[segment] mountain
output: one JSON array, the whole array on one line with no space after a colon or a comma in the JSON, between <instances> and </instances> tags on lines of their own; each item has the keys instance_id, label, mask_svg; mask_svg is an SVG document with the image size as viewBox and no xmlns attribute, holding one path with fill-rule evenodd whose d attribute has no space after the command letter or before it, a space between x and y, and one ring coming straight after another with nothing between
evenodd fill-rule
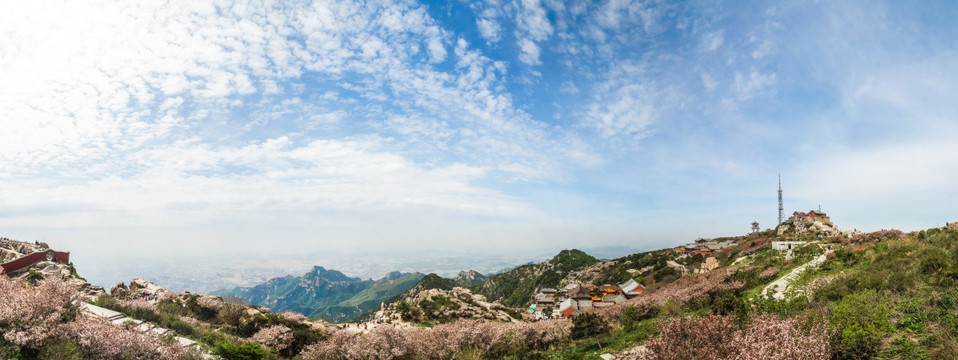
<instances>
[{"instance_id":1,"label":"mountain","mask_svg":"<svg viewBox=\"0 0 958 360\"><path fill-rule=\"evenodd\" d=\"M457 285L466 288L472 288L479 285L487 281L488 277L474 270L467 271L462 271L453 279Z\"/></svg>"},{"instance_id":2,"label":"mountain","mask_svg":"<svg viewBox=\"0 0 958 360\"><path fill-rule=\"evenodd\" d=\"M330 321L342 321L354 318L377 309L381 303L407 291L415 285L424 275L420 273L408 273L392 272L378 280L365 280L349 277L338 271L317 266L302 276L288 276L270 279L265 283L251 287L238 287L218 294L239 297L251 304L267 307L275 312L292 311L301 313L311 318L320 318Z\"/></svg>"},{"instance_id":3,"label":"mountain","mask_svg":"<svg viewBox=\"0 0 958 360\"><path fill-rule=\"evenodd\" d=\"M557 287L562 279L568 276L571 272L583 269L599 262L597 259L579 250L574 249L570 250L563 250L550 260L537 264L528 264L520 266L506 272L494 275L490 277L480 285L475 287L474 291L478 294L484 295L490 301L499 301L506 306L523 307L527 305L538 288Z\"/></svg>"},{"instance_id":4,"label":"mountain","mask_svg":"<svg viewBox=\"0 0 958 360\"><path fill-rule=\"evenodd\" d=\"M486 281L487 277L473 270L461 271L454 279L444 278L434 273L429 274L420 279L418 283L409 290L405 292L404 297L411 297L423 291L432 289L447 290L451 290L455 287L460 287L468 289L478 286Z\"/></svg>"}]
</instances>

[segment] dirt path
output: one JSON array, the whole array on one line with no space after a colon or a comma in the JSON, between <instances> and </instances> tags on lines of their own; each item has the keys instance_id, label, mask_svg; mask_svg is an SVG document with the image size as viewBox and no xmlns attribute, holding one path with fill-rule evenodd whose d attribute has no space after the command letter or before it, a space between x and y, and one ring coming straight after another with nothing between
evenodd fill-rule
<instances>
[{"instance_id":1,"label":"dirt path","mask_svg":"<svg viewBox=\"0 0 958 360\"><path fill-rule=\"evenodd\" d=\"M809 262L793 269L793 270L786 275L778 279L767 286L760 292L764 295L768 295L771 291L771 297L777 300L782 300L790 282L797 278L801 273L810 267L816 267L826 260L826 254L833 252L830 250Z\"/></svg>"}]
</instances>

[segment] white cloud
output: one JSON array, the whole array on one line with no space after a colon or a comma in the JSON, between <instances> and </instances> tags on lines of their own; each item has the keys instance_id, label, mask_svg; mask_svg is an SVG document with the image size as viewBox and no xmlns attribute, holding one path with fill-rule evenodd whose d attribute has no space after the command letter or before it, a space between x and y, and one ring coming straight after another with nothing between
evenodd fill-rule
<instances>
[{"instance_id":1,"label":"white cloud","mask_svg":"<svg viewBox=\"0 0 958 360\"><path fill-rule=\"evenodd\" d=\"M498 43L501 39L501 27L496 20L492 19L482 18L477 18L476 24L481 36L489 43Z\"/></svg>"},{"instance_id":2,"label":"white cloud","mask_svg":"<svg viewBox=\"0 0 958 360\"><path fill-rule=\"evenodd\" d=\"M527 36L532 40L537 41L542 41L548 38L553 33L554 29L540 0L521 0L519 10L517 22L518 31Z\"/></svg>"},{"instance_id":3,"label":"white cloud","mask_svg":"<svg viewBox=\"0 0 958 360\"><path fill-rule=\"evenodd\" d=\"M561 92L568 95L575 95L579 93L579 89L576 86L572 81L565 81L561 84L560 88L560 92Z\"/></svg>"},{"instance_id":4,"label":"white cloud","mask_svg":"<svg viewBox=\"0 0 958 360\"><path fill-rule=\"evenodd\" d=\"M432 68L447 57L444 40L447 36L421 7L390 3L367 7L351 3L319 2L304 8L213 7L200 3L174 7L145 3L118 3L100 7L74 2L60 8L46 8L41 3L24 3L0 13L0 36L15 40L0 43L0 126L0 180L11 209L45 208L45 217L16 216L4 220L91 226L95 223L209 221L235 216L253 218L263 209L309 213L332 211L403 211L413 206L479 216L521 216L534 210L517 199L472 185L480 179L495 177L511 180L558 178L568 163L587 166L602 161L586 147L565 145L578 140L574 135L546 127L516 107L503 85L504 63L490 60L461 40L455 48L457 66L450 72ZM336 83L313 98L293 97L307 91L297 77L307 73ZM26 22L24 14L44 14Z\"/></svg>"},{"instance_id":5,"label":"white cloud","mask_svg":"<svg viewBox=\"0 0 958 360\"><path fill-rule=\"evenodd\" d=\"M519 49L519 60L524 63L530 65L536 65L541 64L540 57L540 48L538 43L547 39L553 34L554 30L552 24L548 18L546 9L539 0L521 0L516 17L517 26L516 31L517 45Z\"/></svg>"},{"instance_id":6,"label":"white cloud","mask_svg":"<svg viewBox=\"0 0 958 360\"><path fill-rule=\"evenodd\" d=\"M723 45L724 41L724 31L717 31L709 32L703 35L701 40L700 49L703 51L711 52L716 50Z\"/></svg>"},{"instance_id":7,"label":"white cloud","mask_svg":"<svg viewBox=\"0 0 958 360\"><path fill-rule=\"evenodd\" d=\"M593 103L588 110L586 121L588 125L598 130L601 136L607 138L617 137L632 138L640 138L644 136L647 128L653 121L653 108L649 94L648 89L638 84L629 84L615 89L602 95L602 101Z\"/></svg>"},{"instance_id":8,"label":"white cloud","mask_svg":"<svg viewBox=\"0 0 958 360\"><path fill-rule=\"evenodd\" d=\"M541 64L540 58L540 49L538 45L533 41L528 39L519 39L519 45L520 53L519 58L522 62L530 65L534 65Z\"/></svg>"},{"instance_id":9,"label":"white cloud","mask_svg":"<svg viewBox=\"0 0 958 360\"><path fill-rule=\"evenodd\" d=\"M739 72L735 73L734 82L732 85L732 91L739 101L749 100L765 92L776 83L776 74L772 73L764 74L753 69L749 72L747 76L743 75Z\"/></svg>"},{"instance_id":10,"label":"white cloud","mask_svg":"<svg viewBox=\"0 0 958 360\"><path fill-rule=\"evenodd\" d=\"M430 57L430 61L434 63L442 62L445 58L447 53L441 39L437 38L431 38L428 42L428 49Z\"/></svg>"},{"instance_id":11,"label":"white cloud","mask_svg":"<svg viewBox=\"0 0 958 360\"><path fill-rule=\"evenodd\" d=\"M708 92L712 92L716 89L717 85L717 81L710 75L708 73L702 72L700 75L703 86Z\"/></svg>"},{"instance_id":12,"label":"white cloud","mask_svg":"<svg viewBox=\"0 0 958 360\"><path fill-rule=\"evenodd\" d=\"M285 137L279 137L237 148L215 148L193 141L182 141L163 148L140 153L137 160L144 168L140 173L129 177L110 176L81 183L61 184L46 180L29 183L18 183L0 190L0 195L7 200L6 207L13 211L41 205L59 209L46 214L58 219L58 226L76 226L89 227L151 223L159 219L173 222L208 223L231 218L256 218L271 211L312 213L330 210L370 211L379 209L406 210L413 208L436 208L471 214L475 213L499 216L513 216L530 210L525 205L501 194L471 186L469 182L483 176L483 170L462 165L424 169L404 158L376 149L383 148L376 139L351 141L319 140L300 145ZM30 216L16 216L2 220L7 224L30 222ZM102 215L92 219L87 216L74 217L77 204L84 213Z\"/></svg>"}]
</instances>

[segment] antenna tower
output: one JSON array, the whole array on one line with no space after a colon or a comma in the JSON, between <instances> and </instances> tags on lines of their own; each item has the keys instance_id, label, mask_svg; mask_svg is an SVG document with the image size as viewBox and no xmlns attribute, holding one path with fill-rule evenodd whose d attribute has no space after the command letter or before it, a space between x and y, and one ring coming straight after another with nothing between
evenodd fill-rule
<instances>
[{"instance_id":1,"label":"antenna tower","mask_svg":"<svg viewBox=\"0 0 958 360\"><path fill-rule=\"evenodd\" d=\"M784 212L781 183L781 177L779 173L778 179L779 183L778 194L778 223L779 225L783 222Z\"/></svg>"}]
</instances>

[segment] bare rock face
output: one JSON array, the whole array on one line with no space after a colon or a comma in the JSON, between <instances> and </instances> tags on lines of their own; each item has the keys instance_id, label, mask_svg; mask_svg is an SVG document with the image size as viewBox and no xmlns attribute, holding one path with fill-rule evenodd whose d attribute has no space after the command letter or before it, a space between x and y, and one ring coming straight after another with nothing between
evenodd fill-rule
<instances>
[{"instance_id":1,"label":"bare rock face","mask_svg":"<svg viewBox=\"0 0 958 360\"><path fill-rule=\"evenodd\" d=\"M120 297L130 299L148 297L158 298L166 293L173 294L170 290L164 288L150 281L140 278L133 278L125 292L122 287L118 288L115 286L114 288L119 290L121 295L114 293L112 288L111 291L115 297Z\"/></svg>"},{"instance_id":2,"label":"bare rock face","mask_svg":"<svg viewBox=\"0 0 958 360\"><path fill-rule=\"evenodd\" d=\"M85 281L81 281L81 283L79 286L79 293L81 298L86 299L90 301L94 301L101 296L106 295L104 288L100 286L93 285Z\"/></svg>"},{"instance_id":3,"label":"bare rock face","mask_svg":"<svg viewBox=\"0 0 958 360\"><path fill-rule=\"evenodd\" d=\"M110 294L115 297L126 297L126 296L129 291L129 289L124 283L120 282L121 283L118 283L110 289Z\"/></svg>"},{"instance_id":4,"label":"bare rock face","mask_svg":"<svg viewBox=\"0 0 958 360\"><path fill-rule=\"evenodd\" d=\"M702 265L702 269L707 272L707 271L711 271L718 268L720 264L719 264L718 260L714 257L708 257Z\"/></svg>"}]
</instances>

